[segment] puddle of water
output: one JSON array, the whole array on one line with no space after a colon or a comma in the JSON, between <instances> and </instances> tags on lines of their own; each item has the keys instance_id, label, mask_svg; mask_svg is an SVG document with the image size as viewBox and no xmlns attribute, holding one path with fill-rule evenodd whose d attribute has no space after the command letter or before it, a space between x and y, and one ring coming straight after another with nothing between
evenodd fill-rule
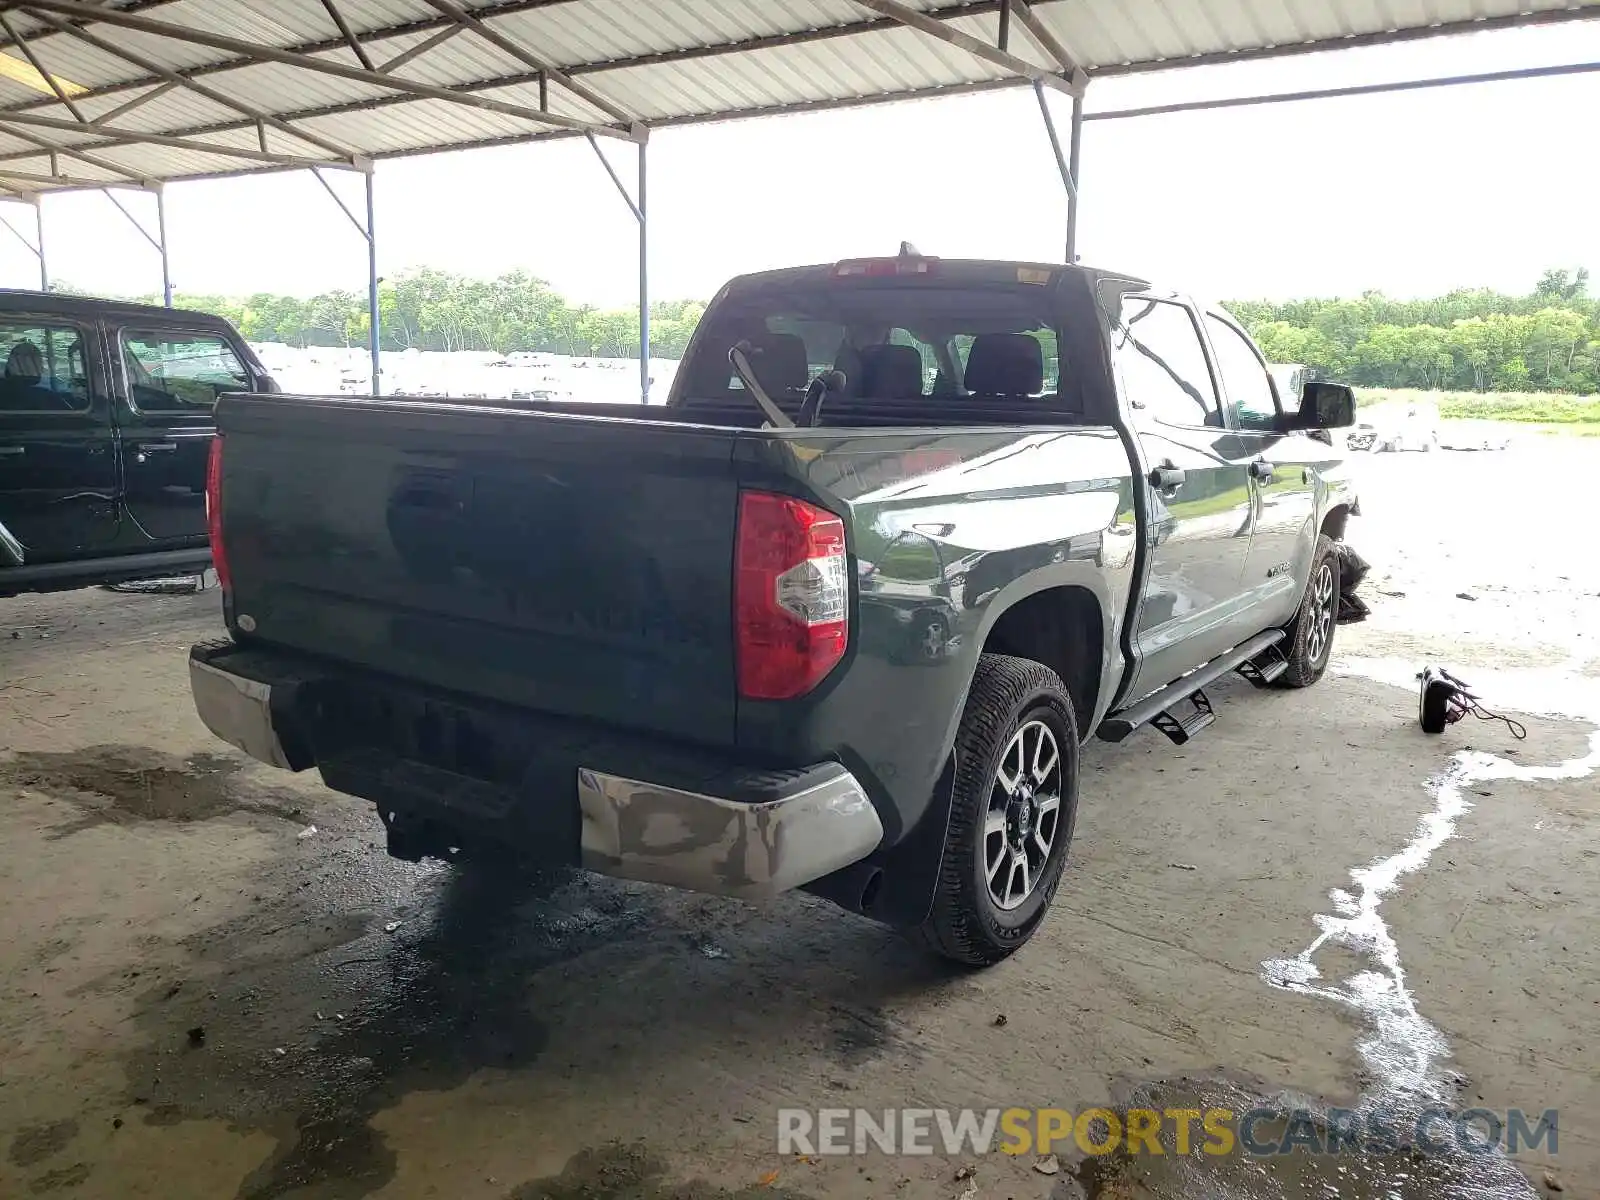
<instances>
[{"instance_id":1,"label":"puddle of water","mask_svg":"<svg viewBox=\"0 0 1600 1200\"><path fill-rule=\"evenodd\" d=\"M286 798L276 803L271 788L234 789L233 780L244 764L233 758L203 753L185 759L140 747L100 746L66 752L22 752L0 766L0 779L16 787L50 793L78 793L93 800L71 797L83 809L79 819L53 830L50 835L55 840L101 824L158 821L182 823L203 821L237 811L250 811L294 820L299 814L298 806Z\"/></svg>"},{"instance_id":2,"label":"puddle of water","mask_svg":"<svg viewBox=\"0 0 1600 1200\"><path fill-rule=\"evenodd\" d=\"M242 917L190 939L191 973L205 979L205 986L153 990L143 1000L136 1018L150 1036L126 1064L132 1098L147 1125L167 1124L181 1140L185 1123L210 1117L277 1137L277 1150L244 1179L237 1200L277 1200L289 1197L354 1200L382 1189L396 1174L399 1153L370 1122L410 1090L447 1091L484 1069L526 1070L544 1054L549 1036L529 992L540 971L630 935L654 910L649 889L560 872L524 874L414 867L383 860L378 883L385 907L340 923L327 914L354 901L339 894L342 867L330 865L330 877L264 902ZM204 1044L189 1045L183 1031L203 1026ZM399 912L406 920L386 933L384 917Z\"/></svg>"},{"instance_id":3,"label":"puddle of water","mask_svg":"<svg viewBox=\"0 0 1600 1200\"><path fill-rule=\"evenodd\" d=\"M60 1152L77 1136L79 1129L78 1122L70 1118L28 1126L15 1134L10 1145L8 1158L15 1165L25 1167L34 1165Z\"/></svg>"}]
</instances>

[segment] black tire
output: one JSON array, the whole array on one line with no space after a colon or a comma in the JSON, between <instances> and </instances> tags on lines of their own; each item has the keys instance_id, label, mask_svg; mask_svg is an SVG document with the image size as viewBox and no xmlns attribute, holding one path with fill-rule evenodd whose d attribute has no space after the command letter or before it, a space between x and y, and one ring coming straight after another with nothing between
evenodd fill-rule
<instances>
[{"instance_id":1,"label":"black tire","mask_svg":"<svg viewBox=\"0 0 1600 1200\"><path fill-rule=\"evenodd\" d=\"M1285 688L1306 688L1317 682L1325 672L1329 661L1337 623L1340 587L1340 559L1329 536L1318 535L1306 589L1294 620L1287 628L1287 640L1282 643L1289 665L1287 670L1274 681L1274 686Z\"/></svg>"},{"instance_id":2,"label":"black tire","mask_svg":"<svg viewBox=\"0 0 1600 1200\"><path fill-rule=\"evenodd\" d=\"M911 935L936 953L966 965L985 966L1000 962L1027 942L1043 920L1060 882L1074 828L1078 788L1078 733L1070 695L1056 673L1033 660L983 653L968 694L956 742L957 770L947 841L930 916ZM1000 776L1016 738L1033 734L1037 747L1039 726L1050 732L1059 757L1059 775L1042 772L1059 797L1051 823L1046 784L1034 796L1029 778L1025 798L1013 790L1009 804L994 810L1006 828L985 833L993 803L1004 796ZM1038 869L1021 868L1026 889L1013 907L1004 907L1016 875L1014 833L1019 829L1025 853L1037 848L1031 836L1048 828L1051 832ZM997 899L991 890L989 862L1000 861L1008 896Z\"/></svg>"}]
</instances>

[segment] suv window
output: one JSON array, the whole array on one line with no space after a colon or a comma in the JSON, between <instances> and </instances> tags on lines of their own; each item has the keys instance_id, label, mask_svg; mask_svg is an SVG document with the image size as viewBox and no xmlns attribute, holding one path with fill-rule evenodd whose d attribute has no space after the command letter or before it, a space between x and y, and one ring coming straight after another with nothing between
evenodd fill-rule
<instances>
[{"instance_id":1,"label":"suv window","mask_svg":"<svg viewBox=\"0 0 1600 1200\"><path fill-rule=\"evenodd\" d=\"M1151 420L1177 426L1222 426L1221 411L1199 333L1189 310L1179 303L1127 296L1122 302L1120 323L1113 333L1113 356L1136 421Z\"/></svg>"},{"instance_id":2,"label":"suv window","mask_svg":"<svg viewBox=\"0 0 1600 1200\"><path fill-rule=\"evenodd\" d=\"M1206 318L1207 327L1230 407L1234 411L1239 429L1272 431L1275 427L1278 408L1270 376L1264 363L1244 336L1230 324L1208 314Z\"/></svg>"},{"instance_id":3,"label":"suv window","mask_svg":"<svg viewBox=\"0 0 1600 1200\"><path fill-rule=\"evenodd\" d=\"M87 410L90 406L89 386L84 356L82 330L70 325L22 321L0 321L0 362L5 366L0 381L0 414L43 414Z\"/></svg>"},{"instance_id":4,"label":"suv window","mask_svg":"<svg viewBox=\"0 0 1600 1200\"><path fill-rule=\"evenodd\" d=\"M175 331L155 332L126 331L123 336L124 362L134 406L143 412L181 412L211 409L221 392L250 390L252 378L228 343L217 335Z\"/></svg>"}]
</instances>

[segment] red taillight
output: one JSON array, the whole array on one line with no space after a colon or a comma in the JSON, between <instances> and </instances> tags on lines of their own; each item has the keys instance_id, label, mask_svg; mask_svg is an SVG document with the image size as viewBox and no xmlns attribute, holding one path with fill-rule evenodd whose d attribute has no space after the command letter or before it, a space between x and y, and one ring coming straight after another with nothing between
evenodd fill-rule
<instances>
[{"instance_id":1,"label":"red taillight","mask_svg":"<svg viewBox=\"0 0 1600 1200\"><path fill-rule=\"evenodd\" d=\"M738 693L748 699L781 700L801 696L815 687L843 657L848 642L848 589L844 525L836 515L796 498L748 490L740 496L735 563L735 616Z\"/></svg>"},{"instance_id":2,"label":"red taillight","mask_svg":"<svg viewBox=\"0 0 1600 1200\"><path fill-rule=\"evenodd\" d=\"M213 439L210 446L206 482L205 498L208 533L214 568L221 588L226 589L231 586L231 578L227 561L223 536L222 503L223 439L218 434Z\"/></svg>"}]
</instances>

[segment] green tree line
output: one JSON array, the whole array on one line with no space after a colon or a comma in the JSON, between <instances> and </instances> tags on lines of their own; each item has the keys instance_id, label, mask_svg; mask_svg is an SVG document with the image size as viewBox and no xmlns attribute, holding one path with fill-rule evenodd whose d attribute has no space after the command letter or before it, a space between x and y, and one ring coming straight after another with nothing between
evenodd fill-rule
<instances>
[{"instance_id":1,"label":"green tree line","mask_svg":"<svg viewBox=\"0 0 1600 1200\"><path fill-rule=\"evenodd\" d=\"M486 351L501 353L532 351L607 358L639 356L638 311L570 304L543 280L518 271L487 281L432 269L420 269L379 284L380 337L383 350ZM366 293L333 291L306 298L266 293L236 296L178 293L173 301L177 306L225 316L251 342L283 342L293 346L365 346L370 328ZM680 358L705 306L699 301L659 301L650 306L651 352L655 358ZM160 297L141 297L146 302L160 303Z\"/></svg>"},{"instance_id":2,"label":"green tree line","mask_svg":"<svg viewBox=\"0 0 1600 1200\"><path fill-rule=\"evenodd\" d=\"M1226 307L1245 325L1270 361L1304 364L1323 375L1359 386L1483 392L1566 392L1588 395L1600 390L1600 301L1588 296L1588 271L1549 269L1529 295L1509 295L1486 289L1460 290L1433 299L1395 300L1373 290L1355 299L1229 302Z\"/></svg>"},{"instance_id":3,"label":"green tree line","mask_svg":"<svg viewBox=\"0 0 1600 1200\"><path fill-rule=\"evenodd\" d=\"M1551 269L1528 295L1510 295L1486 289L1459 290L1432 299L1396 300L1374 291L1353 299L1231 301L1227 306L1247 327L1271 362L1304 364L1322 375L1366 387L1492 392L1564 392L1588 395L1600 391L1600 300L1589 297L1587 270ZM638 357L639 339L636 311L571 304L543 280L520 271L485 280L421 268L380 284L380 334L384 349L538 351L597 357ZM361 346L368 336L365 294L335 290L308 298L259 293L243 297L179 294L177 304L225 316L250 340L283 342L295 346ZM659 301L651 306L651 350L655 357L680 358L705 307L703 301Z\"/></svg>"}]
</instances>

